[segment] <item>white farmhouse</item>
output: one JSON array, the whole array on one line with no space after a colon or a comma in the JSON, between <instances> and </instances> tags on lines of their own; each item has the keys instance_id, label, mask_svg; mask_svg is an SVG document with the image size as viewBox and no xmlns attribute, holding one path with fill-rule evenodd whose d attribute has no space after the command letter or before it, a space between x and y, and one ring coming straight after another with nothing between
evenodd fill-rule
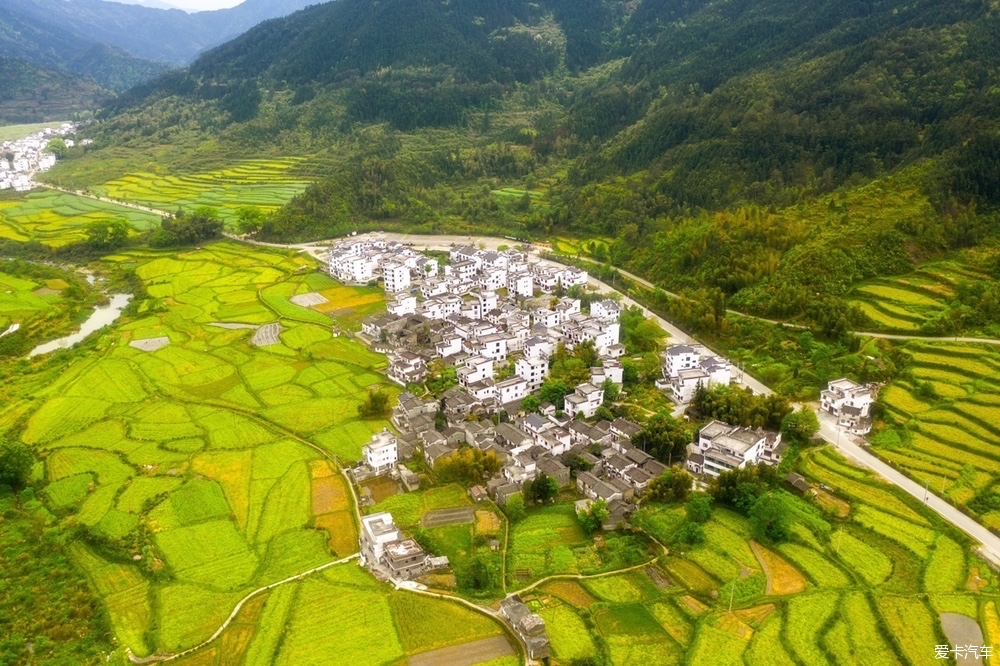
<instances>
[{"instance_id":1,"label":"white farmhouse","mask_svg":"<svg viewBox=\"0 0 1000 666\"><path fill-rule=\"evenodd\" d=\"M838 424L842 427L848 428L852 434L863 435L871 431L872 420L870 414L871 405L875 402L875 396L871 388L857 383L847 378L842 378L829 382L827 390L821 391L821 405L823 410L838 418Z\"/></svg>"},{"instance_id":2,"label":"white farmhouse","mask_svg":"<svg viewBox=\"0 0 1000 666\"><path fill-rule=\"evenodd\" d=\"M700 430L698 440L689 454L687 464L689 470L695 473L718 477L722 472L764 462L775 465L781 458L781 434L757 429L736 427L720 421L712 421Z\"/></svg>"},{"instance_id":3,"label":"white farmhouse","mask_svg":"<svg viewBox=\"0 0 1000 666\"><path fill-rule=\"evenodd\" d=\"M603 402L604 396L603 388L600 388L588 383L585 383L577 387L574 393L565 397L565 413L574 418L581 415L586 418L592 418Z\"/></svg>"},{"instance_id":4,"label":"white farmhouse","mask_svg":"<svg viewBox=\"0 0 1000 666\"><path fill-rule=\"evenodd\" d=\"M363 447L363 455L366 463L377 475L392 469L398 461L398 443L396 437L386 429L374 435L371 441Z\"/></svg>"}]
</instances>

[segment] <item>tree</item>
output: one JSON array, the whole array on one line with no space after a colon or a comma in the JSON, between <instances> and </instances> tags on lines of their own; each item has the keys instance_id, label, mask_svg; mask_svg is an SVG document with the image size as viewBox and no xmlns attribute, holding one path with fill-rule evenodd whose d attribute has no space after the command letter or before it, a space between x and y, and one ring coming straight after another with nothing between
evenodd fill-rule
<instances>
[{"instance_id":1,"label":"tree","mask_svg":"<svg viewBox=\"0 0 1000 666\"><path fill-rule=\"evenodd\" d=\"M539 397L541 401L551 403L558 410L563 410L565 406L564 398L571 392L570 388L564 381L553 381L551 380L543 384L539 392Z\"/></svg>"},{"instance_id":2,"label":"tree","mask_svg":"<svg viewBox=\"0 0 1000 666\"><path fill-rule=\"evenodd\" d=\"M816 413L807 406L802 406L799 410L786 414L781 423L781 432L786 441L801 443L806 443L821 429Z\"/></svg>"},{"instance_id":3,"label":"tree","mask_svg":"<svg viewBox=\"0 0 1000 666\"><path fill-rule=\"evenodd\" d=\"M521 405L521 409L526 413L538 413L541 403L541 401L538 396L532 394L523 399Z\"/></svg>"},{"instance_id":4,"label":"tree","mask_svg":"<svg viewBox=\"0 0 1000 666\"><path fill-rule=\"evenodd\" d=\"M33 456L30 450L22 443L18 441L13 441L0 437L0 486L7 486L16 493L24 489L27 484L33 463Z\"/></svg>"},{"instance_id":5,"label":"tree","mask_svg":"<svg viewBox=\"0 0 1000 666\"><path fill-rule=\"evenodd\" d=\"M86 240L86 245L97 250L108 250L120 248L128 241L130 227L127 221L121 218L115 218L111 220L101 220L90 222L85 228Z\"/></svg>"},{"instance_id":6,"label":"tree","mask_svg":"<svg viewBox=\"0 0 1000 666\"><path fill-rule=\"evenodd\" d=\"M459 585L467 589L478 590L490 590L500 586L500 566L495 555L491 553L478 553L470 559L464 567L460 567L457 576Z\"/></svg>"},{"instance_id":7,"label":"tree","mask_svg":"<svg viewBox=\"0 0 1000 666\"><path fill-rule=\"evenodd\" d=\"M358 406L358 413L361 418L384 418L389 412L389 394L385 391L380 389L376 390L369 390L364 403Z\"/></svg>"},{"instance_id":8,"label":"tree","mask_svg":"<svg viewBox=\"0 0 1000 666\"><path fill-rule=\"evenodd\" d=\"M252 206L241 206L236 210L237 222L237 229L240 234L253 235L260 231L265 218L264 214L259 208Z\"/></svg>"},{"instance_id":9,"label":"tree","mask_svg":"<svg viewBox=\"0 0 1000 666\"><path fill-rule=\"evenodd\" d=\"M722 472L717 478L712 481L711 492L716 502L729 506L747 515L758 498L778 487L781 479L777 468L766 464L757 464Z\"/></svg>"},{"instance_id":10,"label":"tree","mask_svg":"<svg viewBox=\"0 0 1000 666\"><path fill-rule=\"evenodd\" d=\"M650 483L645 495L648 500L655 502L684 502L690 494L693 478L687 471L679 467L675 466L668 469Z\"/></svg>"},{"instance_id":11,"label":"tree","mask_svg":"<svg viewBox=\"0 0 1000 666\"><path fill-rule=\"evenodd\" d=\"M601 499L592 502L587 510L581 511L577 514L578 519L585 532L589 535L593 534L600 530L610 514L608 508L607 502Z\"/></svg>"},{"instance_id":12,"label":"tree","mask_svg":"<svg viewBox=\"0 0 1000 666\"><path fill-rule=\"evenodd\" d=\"M669 465L675 461L682 461L686 455L687 447L694 439L694 433L691 426L674 418L664 411L650 418L643 429L633 438L632 443L637 447Z\"/></svg>"},{"instance_id":13,"label":"tree","mask_svg":"<svg viewBox=\"0 0 1000 666\"><path fill-rule=\"evenodd\" d=\"M573 355L583 363L586 368L597 367L600 363L600 357L592 340L585 340L576 346L574 350Z\"/></svg>"},{"instance_id":14,"label":"tree","mask_svg":"<svg viewBox=\"0 0 1000 666\"><path fill-rule=\"evenodd\" d=\"M494 451L486 452L474 447L464 447L455 453L441 459L435 464L434 477L439 483L447 483L454 482L469 486L489 480L501 469L503 464Z\"/></svg>"},{"instance_id":15,"label":"tree","mask_svg":"<svg viewBox=\"0 0 1000 666\"><path fill-rule=\"evenodd\" d=\"M751 507L749 513L749 519L753 535L759 540L771 543L775 543L785 540L790 532L791 510L783 496L774 492L768 492L758 497Z\"/></svg>"},{"instance_id":16,"label":"tree","mask_svg":"<svg viewBox=\"0 0 1000 666\"><path fill-rule=\"evenodd\" d=\"M620 387L610 379L605 379L601 387L604 392L603 405L610 408L620 395Z\"/></svg>"},{"instance_id":17,"label":"tree","mask_svg":"<svg viewBox=\"0 0 1000 666\"><path fill-rule=\"evenodd\" d=\"M502 509L511 523L519 522L525 516L525 502L522 493L518 492L510 496Z\"/></svg>"},{"instance_id":18,"label":"tree","mask_svg":"<svg viewBox=\"0 0 1000 666\"><path fill-rule=\"evenodd\" d=\"M695 492L690 497L685 507L687 517L689 521L697 523L705 523L710 519L712 512L712 496L703 492Z\"/></svg>"},{"instance_id":19,"label":"tree","mask_svg":"<svg viewBox=\"0 0 1000 666\"><path fill-rule=\"evenodd\" d=\"M543 503L551 500L559 493L559 486L557 481L543 472L542 472L533 480L527 484L526 498L533 503Z\"/></svg>"},{"instance_id":20,"label":"tree","mask_svg":"<svg viewBox=\"0 0 1000 666\"><path fill-rule=\"evenodd\" d=\"M677 531L674 535L673 540L676 543L695 545L705 542L705 534L704 529L701 524L690 522L685 522Z\"/></svg>"}]
</instances>

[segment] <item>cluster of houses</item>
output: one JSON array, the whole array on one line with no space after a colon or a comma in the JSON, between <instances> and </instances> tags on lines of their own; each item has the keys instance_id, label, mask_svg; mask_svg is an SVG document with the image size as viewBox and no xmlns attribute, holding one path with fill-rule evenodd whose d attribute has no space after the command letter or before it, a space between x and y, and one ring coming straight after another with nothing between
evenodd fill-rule
<instances>
[{"instance_id":1,"label":"cluster of houses","mask_svg":"<svg viewBox=\"0 0 1000 666\"><path fill-rule=\"evenodd\" d=\"M558 290L587 284L588 274L578 269L554 267L527 260L527 255L519 250L487 251L468 246L453 248L445 265L405 245L376 238L351 238L332 247L329 263L330 274L343 281L352 283L381 279L391 299L387 312L364 320L361 335L374 349L389 355L388 377L402 386L420 383L428 376L428 364L435 360L454 368L463 398L490 412L517 404L545 384L550 357L561 343L569 351L589 341L601 359L599 367L591 368L591 381L579 386L565 401L565 412L572 416L592 417L603 402L603 386L606 379L620 385L622 381L619 306L614 300L596 301L583 313L581 299L552 295Z\"/></svg>"},{"instance_id":2,"label":"cluster of houses","mask_svg":"<svg viewBox=\"0 0 1000 666\"><path fill-rule=\"evenodd\" d=\"M50 140L73 133L77 129L73 123L64 123L58 128L46 128L21 139L3 142L0 146L0 190L11 189L20 192L30 191L33 186L31 175L37 171L46 171L55 165L56 156L45 151ZM72 140L66 139L65 142L68 148L75 144Z\"/></svg>"}]
</instances>

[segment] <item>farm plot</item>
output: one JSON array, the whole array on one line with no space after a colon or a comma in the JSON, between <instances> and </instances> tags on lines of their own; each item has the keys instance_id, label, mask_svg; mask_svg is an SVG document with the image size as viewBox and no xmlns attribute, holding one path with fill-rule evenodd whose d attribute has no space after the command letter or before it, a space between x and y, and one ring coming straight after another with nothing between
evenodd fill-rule
<instances>
[{"instance_id":1,"label":"farm plot","mask_svg":"<svg viewBox=\"0 0 1000 666\"><path fill-rule=\"evenodd\" d=\"M883 399L894 421L886 435L873 440L879 453L902 467L915 477L944 493L959 505L968 505L976 496L989 494L988 485L1000 476L1000 424L997 420L1000 401L1000 353L993 347L952 343L936 344L910 342L904 348L913 360L913 382L897 381L884 390ZM980 502L976 512L985 523L993 520L987 502Z\"/></svg>"},{"instance_id":2,"label":"farm plot","mask_svg":"<svg viewBox=\"0 0 1000 666\"><path fill-rule=\"evenodd\" d=\"M96 587L110 610L116 634L138 655L186 648L209 637L246 591L286 578L357 550L357 535L348 491L340 475L324 459L321 432L338 441L337 453L346 459L387 423L381 420L360 420L356 411L371 385L381 385L382 358L313 324L283 319L259 298L256 306L288 331L312 327L292 348L283 341L262 350L250 344L251 331L208 326L225 318L226 295L240 289L254 294L273 283L287 283L291 291L306 284L308 260L221 243L198 250L171 254L138 250L121 253L108 260L133 267L159 304L151 313L105 332L105 353L84 357L35 393L22 440L45 451L46 501L101 537L123 545L128 565L105 561L92 552L87 567L96 571L119 569L146 585L142 607L128 608L139 596ZM150 330L171 341L171 345L150 351L134 349L128 342L150 337ZM465 493L460 489L431 494L432 500L445 506ZM144 577L166 567L171 577Z\"/></svg>"},{"instance_id":3,"label":"farm plot","mask_svg":"<svg viewBox=\"0 0 1000 666\"><path fill-rule=\"evenodd\" d=\"M159 224L160 218L156 215L84 197L48 190L41 190L29 194L21 200L3 202L0 206L0 237L20 242L37 241L52 247L60 247L85 239L85 230L89 223L125 219L136 231L143 231Z\"/></svg>"},{"instance_id":4,"label":"farm plot","mask_svg":"<svg viewBox=\"0 0 1000 666\"><path fill-rule=\"evenodd\" d=\"M587 547L590 543L580 526L572 504L558 504L533 511L513 527L510 538L508 571L513 574L519 584L544 576L559 573L579 573L579 564L574 550Z\"/></svg>"},{"instance_id":5,"label":"farm plot","mask_svg":"<svg viewBox=\"0 0 1000 666\"><path fill-rule=\"evenodd\" d=\"M176 176L164 176L148 173L130 174L90 189L98 195L117 200L171 210L181 209L187 212L204 205L215 208L227 224L235 222L237 209L243 206L253 206L265 212L272 212L303 191L308 183L293 177L289 173L299 160L292 158L273 160L254 160L243 162L226 169Z\"/></svg>"}]
</instances>

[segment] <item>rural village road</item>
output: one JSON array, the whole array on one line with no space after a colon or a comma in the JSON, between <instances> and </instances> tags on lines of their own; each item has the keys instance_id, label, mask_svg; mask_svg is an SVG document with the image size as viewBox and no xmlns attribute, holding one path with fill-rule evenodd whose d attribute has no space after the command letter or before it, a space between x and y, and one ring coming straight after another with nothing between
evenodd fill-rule
<instances>
[{"instance_id":1,"label":"rural village road","mask_svg":"<svg viewBox=\"0 0 1000 666\"><path fill-rule=\"evenodd\" d=\"M885 463L862 447L852 441L850 435L838 433L836 423L830 423L821 411L817 411L821 424L820 436L849 458L869 469L924 503L944 519L980 543L979 552L995 565L1000 566L1000 538L944 500ZM405 243L431 250L448 251L453 244L476 244L495 250L499 245L512 243L510 239L448 235L427 236L408 234L385 233L379 235L385 239ZM654 320L668 332L674 341L685 344L693 342L691 336L618 291L624 304L639 307L646 316ZM331 241L288 245L274 245L278 247L299 249L322 261ZM923 338L919 336L897 336L886 334L858 333L891 339L925 339L941 341L972 342L1000 344L999 340L986 340L971 338ZM772 394L771 390L758 380L741 371L737 382L761 394ZM590 284L605 293L618 290L591 276ZM621 274L649 288L655 287L650 283L618 269ZM539 259L543 264L558 265L550 260Z\"/></svg>"}]
</instances>

